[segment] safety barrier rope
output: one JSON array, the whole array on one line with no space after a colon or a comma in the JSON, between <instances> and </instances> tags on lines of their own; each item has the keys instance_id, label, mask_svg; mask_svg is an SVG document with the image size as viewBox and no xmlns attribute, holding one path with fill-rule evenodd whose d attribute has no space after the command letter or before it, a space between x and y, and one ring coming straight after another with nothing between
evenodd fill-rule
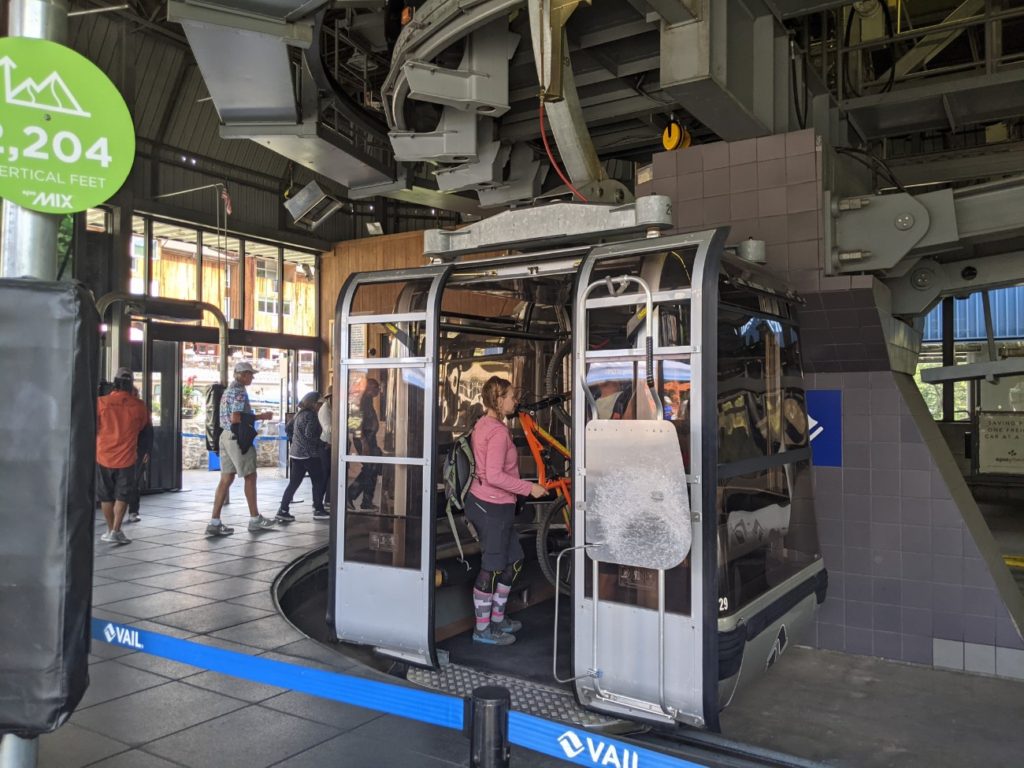
<instances>
[{"instance_id":1,"label":"safety barrier rope","mask_svg":"<svg viewBox=\"0 0 1024 768\"><path fill-rule=\"evenodd\" d=\"M270 685L455 730L465 731L466 700L455 697L249 655L205 645L118 623L92 618L92 636L95 640L258 683ZM612 766L616 768L707 768L701 765L517 711L509 713L509 740L515 745L580 766Z\"/></svg>"}]
</instances>

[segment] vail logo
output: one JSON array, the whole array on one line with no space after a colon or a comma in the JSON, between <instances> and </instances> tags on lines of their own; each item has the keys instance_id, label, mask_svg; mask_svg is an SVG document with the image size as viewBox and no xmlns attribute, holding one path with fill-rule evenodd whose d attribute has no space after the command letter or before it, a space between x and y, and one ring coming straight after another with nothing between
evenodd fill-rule
<instances>
[{"instance_id":1,"label":"vail logo","mask_svg":"<svg viewBox=\"0 0 1024 768\"><path fill-rule=\"evenodd\" d=\"M563 751L568 758L573 759L582 755L585 751L593 764L599 766L614 766L614 768L639 768L638 754L627 749L623 748L620 753L616 746L588 737L584 743L574 731L567 731L557 738Z\"/></svg>"},{"instance_id":2,"label":"vail logo","mask_svg":"<svg viewBox=\"0 0 1024 768\"><path fill-rule=\"evenodd\" d=\"M824 427L821 426L818 421L809 415L808 416L809 442L814 440L824 432Z\"/></svg>"},{"instance_id":3,"label":"vail logo","mask_svg":"<svg viewBox=\"0 0 1024 768\"><path fill-rule=\"evenodd\" d=\"M133 648L137 650L143 650L144 646L139 637L138 630L113 625L112 623L108 623L105 627L103 631L104 636L109 643L115 643Z\"/></svg>"},{"instance_id":4,"label":"vail logo","mask_svg":"<svg viewBox=\"0 0 1024 768\"><path fill-rule=\"evenodd\" d=\"M65 208L69 209L73 207L71 195L66 195L58 193L38 193L33 200L33 204L47 206L55 208Z\"/></svg>"}]
</instances>

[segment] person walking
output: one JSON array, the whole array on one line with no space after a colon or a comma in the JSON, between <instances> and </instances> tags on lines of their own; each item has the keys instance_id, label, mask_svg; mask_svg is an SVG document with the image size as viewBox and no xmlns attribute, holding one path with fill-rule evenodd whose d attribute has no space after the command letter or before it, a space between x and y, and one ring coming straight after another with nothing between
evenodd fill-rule
<instances>
[{"instance_id":1,"label":"person walking","mask_svg":"<svg viewBox=\"0 0 1024 768\"><path fill-rule=\"evenodd\" d=\"M320 516L314 511L314 519L329 519L330 503L330 487L332 472L331 462L332 440L332 420L333 416L332 401L332 394L329 390L323 397L317 416L321 427L320 444L320 455L322 470L324 496L320 504L324 511Z\"/></svg>"},{"instance_id":2,"label":"person walking","mask_svg":"<svg viewBox=\"0 0 1024 768\"><path fill-rule=\"evenodd\" d=\"M299 410L289 426L289 436L290 444L289 453L290 465L289 482L282 497L276 517L276 522L287 523L293 522L296 518L290 513L289 508L295 493L305 476L309 475L313 488L314 519L328 517L323 507L324 487L320 441L322 429L318 419L319 395L315 390L306 394L299 402Z\"/></svg>"},{"instance_id":3,"label":"person walking","mask_svg":"<svg viewBox=\"0 0 1024 768\"><path fill-rule=\"evenodd\" d=\"M515 412L519 397L511 382L493 375L483 386L481 397L485 413L475 424L471 438L475 464L475 476L470 488L465 509L467 517L477 530L481 547L481 568L474 583L473 592L475 626L472 638L474 642L497 645L510 645L516 641L514 633L522 628L521 622L507 618L505 611L511 588L522 567L524 554L513 524L517 496L542 497L548 493L544 486L519 478L518 455L506 422Z\"/></svg>"},{"instance_id":4,"label":"person walking","mask_svg":"<svg viewBox=\"0 0 1024 768\"><path fill-rule=\"evenodd\" d=\"M248 527L249 532L260 532L274 527L275 522L261 515L258 510L256 492L257 468L257 451L253 442L256 433L255 421L273 419L273 413L268 411L256 415L252 410L246 388L253 381L255 369L249 361L241 361L234 366L234 381L223 393L220 406L220 425L222 429L219 442L219 454L221 466L221 477L215 493L211 522L206 527L206 536L223 536L232 534L234 529L221 523L221 511L228 491L236 476L241 475L244 482L244 492L250 516Z\"/></svg>"},{"instance_id":5,"label":"person walking","mask_svg":"<svg viewBox=\"0 0 1024 768\"><path fill-rule=\"evenodd\" d=\"M364 456L380 456L381 452L377 439L379 420L373 401L380 393L380 384L375 378L367 378L359 403L359 436L353 441L357 450ZM362 495L361 509L366 510L375 509L374 499L379 468L378 464L364 462L357 476L347 491L347 507L354 509L356 500Z\"/></svg>"},{"instance_id":6,"label":"person walking","mask_svg":"<svg viewBox=\"0 0 1024 768\"><path fill-rule=\"evenodd\" d=\"M112 391L107 395L99 397L97 402L96 455L96 480L97 494L108 530L101 537L101 541L122 545L130 544L130 539L120 530L132 492L140 435L150 422L145 406L133 393L132 372L122 366L115 374Z\"/></svg>"}]
</instances>

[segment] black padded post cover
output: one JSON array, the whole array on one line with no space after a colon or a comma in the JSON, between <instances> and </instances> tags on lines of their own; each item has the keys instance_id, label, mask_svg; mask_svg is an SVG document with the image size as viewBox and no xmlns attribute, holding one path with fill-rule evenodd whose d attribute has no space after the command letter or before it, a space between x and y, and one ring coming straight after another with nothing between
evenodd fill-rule
<instances>
[{"instance_id":1,"label":"black padded post cover","mask_svg":"<svg viewBox=\"0 0 1024 768\"><path fill-rule=\"evenodd\" d=\"M207 450L219 454L219 440L222 429L220 422L220 404L225 387L219 383L215 383L208 389L206 397L206 442Z\"/></svg>"},{"instance_id":2,"label":"black padded post cover","mask_svg":"<svg viewBox=\"0 0 1024 768\"><path fill-rule=\"evenodd\" d=\"M0 732L29 736L54 730L70 716L87 688L93 554L96 393L98 382L98 318L91 295L78 283L53 283L23 279L0 279L0 529L0 711Z\"/></svg>"}]
</instances>

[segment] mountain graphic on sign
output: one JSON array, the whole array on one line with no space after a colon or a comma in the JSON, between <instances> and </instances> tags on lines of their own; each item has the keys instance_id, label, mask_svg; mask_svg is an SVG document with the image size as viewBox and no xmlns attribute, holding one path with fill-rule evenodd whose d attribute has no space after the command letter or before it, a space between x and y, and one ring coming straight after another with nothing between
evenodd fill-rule
<instances>
[{"instance_id":1,"label":"mountain graphic on sign","mask_svg":"<svg viewBox=\"0 0 1024 768\"><path fill-rule=\"evenodd\" d=\"M5 102L9 104L89 118L91 114L83 109L69 88L57 72L51 72L45 79L38 83L30 77L16 85L12 85L12 71L18 67L9 56L4 56L0 61L0 65L4 70Z\"/></svg>"}]
</instances>

